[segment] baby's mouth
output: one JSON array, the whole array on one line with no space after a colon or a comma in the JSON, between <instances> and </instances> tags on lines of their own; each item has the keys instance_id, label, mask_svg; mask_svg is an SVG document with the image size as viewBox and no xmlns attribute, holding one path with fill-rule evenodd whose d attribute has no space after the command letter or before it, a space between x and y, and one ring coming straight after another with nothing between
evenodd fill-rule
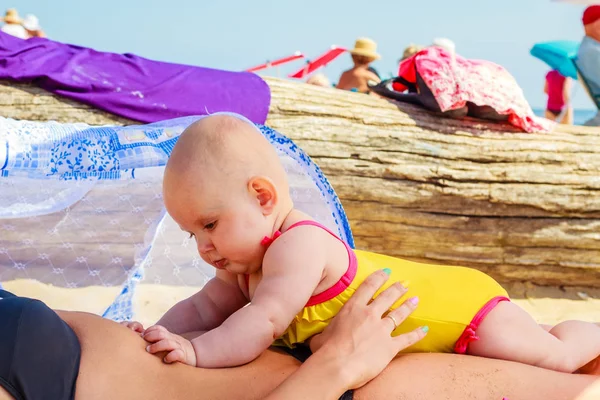
<instances>
[{"instance_id":1,"label":"baby's mouth","mask_svg":"<svg viewBox=\"0 0 600 400\"><path fill-rule=\"evenodd\" d=\"M219 260L213 261L213 265L217 268L219 269L223 269L225 268L227 264L227 260L225 259L221 259Z\"/></svg>"}]
</instances>

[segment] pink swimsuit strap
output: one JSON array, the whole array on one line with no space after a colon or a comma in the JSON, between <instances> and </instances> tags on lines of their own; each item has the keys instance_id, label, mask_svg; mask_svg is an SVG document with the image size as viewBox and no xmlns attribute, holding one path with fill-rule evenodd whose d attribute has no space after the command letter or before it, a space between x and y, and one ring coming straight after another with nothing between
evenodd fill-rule
<instances>
[{"instance_id":1,"label":"pink swimsuit strap","mask_svg":"<svg viewBox=\"0 0 600 400\"><path fill-rule=\"evenodd\" d=\"M504 296L496 296L490 300L480 309L471 322L465 329L455 344L454 351L459 354L465 354L467 351L469 343L473 341L479 340L479 336L477 336L476 332L484 318L502 301L510 301L510 299Z\"/></svg>"},{"instance_id":2,"label":"pink swimsuit strap","mask_svg":"<svg viewBox=\"0 0 600 400\"><path fill-rule=\"evenodd\" d=\"M349 265L344 275L333 286L318 294L311 297L305 306L310 306L322 303L331 299L337 296L347 288L353 280L356 275L357 269L357 261L356 256L350 246L325 226L313 220L301 220L291 225L285 232L300 226L314 226L323 229L341 242L345 247L347 251L349 259ZM262 245L269 246L283 233L278 230L273 235L271 238L265 236L261 242ZM246 276L246 280L248 283L248 276Z\"/></svg>"}]
</instances>

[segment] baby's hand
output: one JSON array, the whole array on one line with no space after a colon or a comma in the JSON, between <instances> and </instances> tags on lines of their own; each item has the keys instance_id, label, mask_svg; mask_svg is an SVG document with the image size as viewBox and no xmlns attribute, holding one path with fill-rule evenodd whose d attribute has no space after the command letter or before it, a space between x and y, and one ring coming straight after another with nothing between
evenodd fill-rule
<instances>
[{"instance_id":1,"label":"baby's hand","mask_svg":"<svg viewBox=\"0 0 600 400\"><path fill-rule=\"evenodd\" d=\"M151 344L146 348L149 353L154 354L161 352L169 352L163 359L165 363L181 362L196 367L196 355L192 343L188 340L178 335L172 333L162 326L158 325L154 325L146 329L142 337Z\"/></svg>"},{"instance_id":2,"label":"baby's hand","mask_svg":"<svg viewBox=\"0 0 600 400\"><path fill-rule=\"evenodd\" d=\"M136 321L121 321L120 324L132 330L141 334L145 333L144 332L144 329L142 324Z\"/></svg>"}]
</instances>

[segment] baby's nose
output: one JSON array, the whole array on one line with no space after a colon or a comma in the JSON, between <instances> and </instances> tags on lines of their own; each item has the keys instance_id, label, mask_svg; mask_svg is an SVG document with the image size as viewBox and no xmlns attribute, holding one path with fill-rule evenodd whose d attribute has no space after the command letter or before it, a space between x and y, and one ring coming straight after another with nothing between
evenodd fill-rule
<instances>
[{"instance_id":1,"label":"baby's nose","mask_svg":"<svg viewBox=\"0 0 600 400\"><path fill-rule=\"evenodd\" d=\"M204 254L212 250L214 250L214 247L211 241L206 239L204 240L198 240L197 238L197 246L199 253Z\"/></svg>"}]
</instances>

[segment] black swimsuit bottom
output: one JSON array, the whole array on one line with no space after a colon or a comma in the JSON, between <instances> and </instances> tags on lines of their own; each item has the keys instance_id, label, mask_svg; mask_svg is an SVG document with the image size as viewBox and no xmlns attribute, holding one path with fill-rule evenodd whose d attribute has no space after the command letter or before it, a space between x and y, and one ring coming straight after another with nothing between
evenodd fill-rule
<instances>
[{"instance_id":1,"label":"black swimsuit bottom","mask_svg":"<svg viewBox=\"0 0 600 400\"><path fill-rule=\"evenodd\" d=\"M41 301L17 296L0 289L0 385L17 400L36 400L40 399L67 400L74 400L76 380L79 370L81 350L78 338L69 326Z\"/></svg>"}]
</instances>

